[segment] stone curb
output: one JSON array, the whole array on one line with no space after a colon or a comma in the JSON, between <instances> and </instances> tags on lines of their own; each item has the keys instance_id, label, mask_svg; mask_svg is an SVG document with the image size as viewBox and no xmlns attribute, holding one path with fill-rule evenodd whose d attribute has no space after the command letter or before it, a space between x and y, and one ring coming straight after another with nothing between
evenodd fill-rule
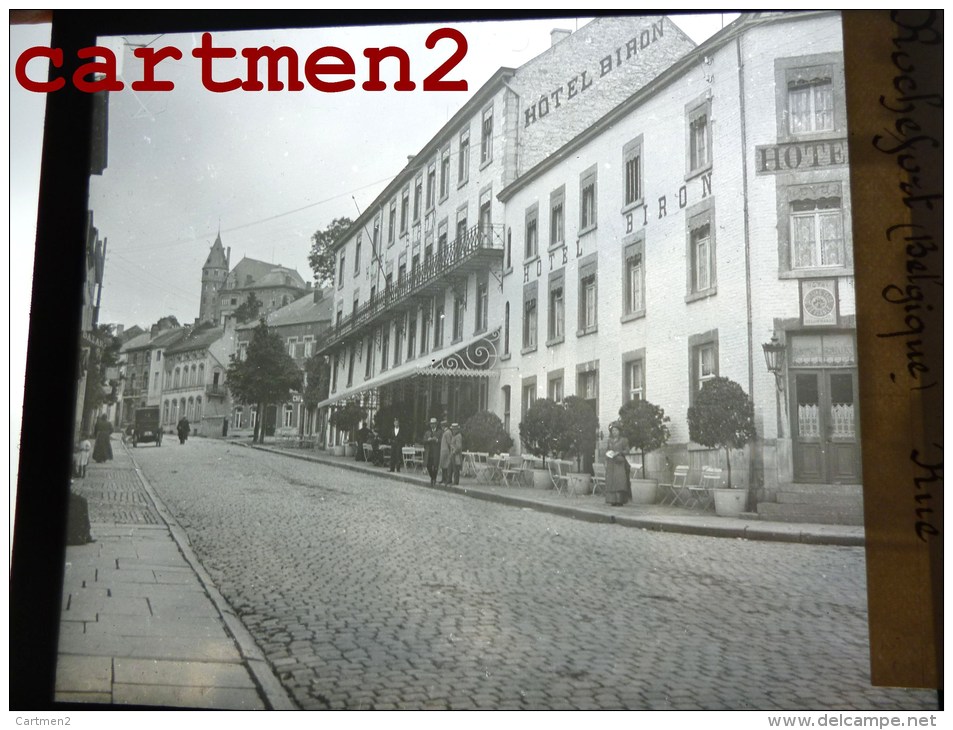
<instances>
[{"instance_id":1,"label":"stone curb","mask_svg":"<svg viewBox=\"0 0 953 730\"><path fill-rule=\"evenodd\" d=\"M268 708L274 710L295 710L299 709L276 676L256 641L215 586L214 582L192 549L187 534L154 491L132 454L124 447L133 464L136 475L168 529L179 549L218 611L226 628L235 641L241 655Z\"/></svg>"},{"instance_id":2,"label":"stone curb","mask_svg":"<svg viewBox=\"0 0 953 730\"><path fill-rule=\"evenodd\" d=\"M851 534L837 531L836 526L807 526L794 523L764 522L722 517L653 517L610 514L578 505L561 505L538 501L519 496L486 491L471 487L438 485L431 487L427 479L362 466L352 460L338 463L337 459L295 452L263 445L235 442L228 443L314 463L318 463L406 483L422 487L521 508L526 508L588 522L610 524L655 531L735 539L852 547L862 547L866 544L863 534Z\"/></svg>"}]
</instances>

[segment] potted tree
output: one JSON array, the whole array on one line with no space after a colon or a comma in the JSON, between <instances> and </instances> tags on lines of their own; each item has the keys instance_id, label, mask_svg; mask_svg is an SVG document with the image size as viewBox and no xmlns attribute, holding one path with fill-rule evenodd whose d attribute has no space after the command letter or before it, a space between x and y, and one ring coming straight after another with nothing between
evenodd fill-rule
<instances>
[{"instance_id":1,"label":"potted tree","mask_svg":"<svg viewBox=\"0 0 953 730\"><path fill-rule=\"evenodd\" d=\"M513 444L512 439L505 430L502 422L497 415L489 411L478 411L462 424L463 443L467 451L490 454L503 453L508 453Z\"/></svg>"},{"instance_id":2,"label":"potted tree","mask_svg":"<svg viewBox=\"0 0 953 730\"><path fill-rule=\"evenodd\" d=\"M542 468L533 469L533 486L539 488L552 488L552 481L549 470L545 468L546 458L555 455L566 439L566 411L561 405L549 399L538 399L529 409L519 427L521 441L523 448L531 454L542 459Z\"/></svg>"},{"instance_id":3,"label":"potted tree","mask_svg":"<svg viewBox=\"0 0 953 730\"><path fill-rule=\"evenodd\" d=\"M347 446L335 446L334 455L354 455L353 452L348 454L348 445L353 449L354 437L354 433L361 421L366 418L366 412L357 402L351 401L336 409L330 417L330 423L341 431L346 433L348 438Z\"/></svg>"},{"instance_id":4,"label":"potted tree","mask_svg":"<svg viewBox=\"0 0 953 730\"><path fill-rule=\"evenodd\" d=\"M569 396L564 401L563 406L566 412L566 426L565 439L561 449L576 460L576 470L568 475L568 491L572 494L587 494L591 492L591 465L595 449L599 426L598 418L592 406L585 400L577 396Z\"/></svg>"},{"instance_id":5,"label":"potted tree","mask_svg":"<svg viewBox=\"0 0 953 730\"><path fill-rule=\"evenodd\" d=\"M731 449L741 449L756 437L753 403L740 385L725 377L716 377L705 382L688 411L689 434L692 441L710 448L721 448L725 451L727 467L727 489L714 489L715 509L718 515L737 516L747 507L748 490L744 488L734 489L732 484L730 453Z\"/></svg>"},{"instance_id":6,"label":"potted tree","mask_svg":"<svg viewBox=\"0 0 953 730\"><path fill-rule=\"evenodd\" d=\"M655 502L657 494L657 479L646 479L646 454L657 450L666 444L671 434L667 425L670 421L661 407L644 400L633 400L624 404L619 411L620 422L622 434L628 441L631 449L639 451L641 458L641 470L637 475L634 471L630 476L633 503L650 504Z\"/></svg>"}]
</instances>

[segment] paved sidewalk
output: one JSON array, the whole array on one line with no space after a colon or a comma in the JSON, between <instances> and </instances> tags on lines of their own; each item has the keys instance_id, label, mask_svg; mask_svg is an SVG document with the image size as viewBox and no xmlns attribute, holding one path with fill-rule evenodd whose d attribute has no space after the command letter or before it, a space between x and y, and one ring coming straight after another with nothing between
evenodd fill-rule
<instances>
[{"instance_id":1,"label":"paved sidewalk","mask_svg":"<svg viewBox=\"0 0 953 730\"><path fill-rule=\"evenodd\" d=\"M850 546L864 546L864 526L773 522L760 519L720 517L711 512L671 506L626 504L622 506L608 506L601 495L575 495L559 494L552 490L482 484L473 478L462 477L459 486L443 487L438 483L436 488L470 497L567 516L575 519L615 524L643 529L699 535L757 540ZM426 473L390 473L387 469L357 461L352 457L336 457L324 452L270 445L266 444L251 447L292 457L366 473L383 478L402 481L430 488L429 478ZM247 441L237 442L242 445L251 446Z\"/></svg>"},{"instance_id":2,"label":"paved sidewalk","mask_svg":"<svg viewBox=\"0 0 953 730\"><path fill-rule=\"evenodd\" d=\"M73 480L73 491L88 499L93 543L67 547L56 678L55 701L61 703L91 703L144 707L163 706L214 709L294 709L293 705L252 638L217 590L192 552L186 536L149 487L122 444L114 440L114 460L101 465L90 462L85 478Z\"/></svg>"}]
</instances>

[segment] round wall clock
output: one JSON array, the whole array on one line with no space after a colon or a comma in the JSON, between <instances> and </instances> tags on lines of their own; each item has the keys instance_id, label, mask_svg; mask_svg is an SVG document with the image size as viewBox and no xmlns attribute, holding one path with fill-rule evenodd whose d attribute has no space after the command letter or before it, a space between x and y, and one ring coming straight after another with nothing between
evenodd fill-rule
<instances>
[{"instance_id":1,"label":"round wall clock","mask_svg":"<svg viewBox=\"0 0 953 730\"><path fill-rule=\"evenodd\" d=\"M835 299L832 293L827 289L818 287L810 289L804 294L804 309L812 316L818 318L828 317L833 312L835 304Z\"/></svg>"}]
</instances>

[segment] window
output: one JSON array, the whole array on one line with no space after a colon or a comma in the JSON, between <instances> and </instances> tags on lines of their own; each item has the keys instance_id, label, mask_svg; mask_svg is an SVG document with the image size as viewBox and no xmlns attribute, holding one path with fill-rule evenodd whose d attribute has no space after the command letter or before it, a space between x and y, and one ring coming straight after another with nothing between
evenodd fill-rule
<instances>
[{"instance_id":1,"label":"window","mask_svg":"<svg viewBox=\"0 0 953 730\"><path fill-rule=\"evenodd\" d=\"M493 125L493 108L491 106L483 111L481 129L481 166L485 165L492 161Z\"/></svg>"},{"instance_id":2,"label":"window","mask_svg":"<svg viewBox=\"0 0 953 730\"><path fill-rule=\"evenodd\" d=\"M633 359L629 359L623 363L623 391L625 402L644 400L645 396L644 392L645 388L644 383L644 357L636 357Z\"/></svg>"},{"instance_id":3,"label":"window","mask_svg":"<svg viewBox=\"0 0 953 730\"><path fill-rule=\"evenodd\" d=\"M426 207L428 211L434 207L436 201L435 197L436 187L436 166L434 162L432 162L428 165L426 199Z\"/></svg>"},{"instance_id":4,"label":"window","mask_svg":"<svg viewBox=\"0 0 953 730\"><path fill-rule=\"evenodd\" d=\"M536 393L536 377L532 377L523 380L522 387L522 404L521 413L523 418L525 419L526 414L535 402L537 394Z\"/></svg>"},{"instance_id":5,"label":"window","mask_svg":"<svg viewBox=\"0 0 953 730\"><path fill-rule=\"evenodd\" d=\"M624 207L637 205L643 203L642 164L642 135L626 144L623 151L624 193Z\"/></svg>"},{"instance_id":6,"label":"window","mask_svg":"<svg viewBox=\"0 0 953 730\"><path fill-rule=\"evenodd\" d=\"M447 253L448 232L447 231L448 225L447 220L442 220L438 226L437 247L437 255L442 259Z\"/></svg>"},{"instance_id":7,"label":"window","mask_svg":"<svg viewBox=\"0 0 953 730\"><path fill-rule=\"evenodd\" d=\"M434 349L440 349L443 345L444 337L445 305L442 293L435 308L434 321Z\"/></svg>"},{"instance_id":8,"label":"window","mask_svg":"<svg viewBox=\"0 0 953 730\"><path fill-rule=\"evenodd\" d=\"M506 302L505 306L504 325L504 355L509 355L510 351L510 303Z\"/></svg>"},{"instance_id":9,"label":"window","mask_svg":"<svg viewBox=\"0 0 953 730\"><path fill-rule=\"evenodd\" d=\"M395 367L401 363L403 337L405 330L405 320L403 316L394 320L394 340L393 363Z\"/></svg>"},{"instance_id":10,"label":"window","mask_svg":"<svg viewBox=\"0 0 953 730\"><path fill-rule=\"evenodd\" d=\"M340 352L335 352L334 356L332 369L331 374L331 392L336 392L337 388L337 379L339 366Z\"/></svg>"},{"instance_id":11,"label":"window","mask_svg":"<svg viewBox=\"0 0 953 730\"><path fill-rule=\"evenodd\" d=\"M528 208L526 212L525 237L525 259L528 260L535 258L538 254L538 205L534 204Z\"/></svg>"},{"instance_id":12,"label":"window","mask_svg":"<svg viewBox=\"0 0 953 730\"><path fill-rule=\"evenodd\" d=\"M347 386L347 387L351 387L353 383L353 378L356 355L356 346L350 346L348 354Z\"/></svg>"},{"instance_id":13,"label":"window","mask_svg":"<svg viewBox=\"0 0 953 730\"><path fill-rule=\"evenodd\" d=\"M458 244L462 244L466 239L468 221L467 220L467 206L463 205L457 212L456 231L455 239Z\"/></svg>"},{"instance_id":14,"label":"window","mask_svg":"<svg viewBox=\"0 0 953 730\"><path fill-rule=\"evenodd\" d=\"M690 368L690 380L691 384L690 403L693 402L694 396L706 381L718 376L718 338L717 329L702 334L689 336Z\"/></svg>"},{"instance_id":15,"label":"window","mask_svg":"<svg viewBox=\"0 0 953 730\"><path fill-rule=\"evenodd\" d=\"M242 361L246 360L247 356L247 352L248 342L240 342L238 348L238 360Z\"/></svg>"},{"instance_id":16,"label":"window","mask_svg":"<svg viewBox=\"0 0 953 730\"><path fill-rule=\"evenodd\" d=\"M449 145L441 151L440 170L440 200L442 201L448 197L450 186L450 150Z\"/></svg>"},{"instance_id":17,"label":"window","mask_svg":"<svg viewBox=\"0 0 953 730\"><path fill-rule=\"evenodd\" d=\"M413 206L413 220L415 223L420 220L422 191L423 182L422 181L422 175L418 174L415 179L414 185Z\"/></svg>"},{"instance_id":18,"label":"window","mask_svg":"<svg viewBox=\"0 0 953 730\"><path fill-rule=\"evenodd\" d=\"M372 258L375 259L379 256L379 246L381 239L381 217L378 213L374 220L372 236Z\"/></svg>"},{"instance_id":19,"label":"window","mask_svg":"<svg viewBox=\"0 0 953 730\"><path fill-rule=\"evenodd\" d=\"M707 201L689 209L687 238L688 286L688 301L714 294L716 290L716 249L713 198L709 197Z\"/></svg>"},{"instance_id":20,"label":"window","mask_svg":"<svg viewBox=\"0 0 953 730\"><path fill-rule=\"evenodd\" d=\"M841 198L831 197L812 200L795 200L791 202L791 234L792 268L831 267L844 265L844 225Z\"/></svg>"},{"instance_id":21,"label":"window","mask_svg":"<svg viewBox=\"0 0 953 730\"><path fill-rule=\"evenodd\" d=\"M355 295L352 304L352 317L356 316L359 306L359 293L355 291Z\"/></svg>"},{"instance_id":22,"label":"window","mask_svg":"<svg viewBox=\"0 0 953 730\"><path fill-rule=\"evenodd\" d=\"M547 345L553 345L563 342L565 337L565 311L564 288L564 271L560 270L550 274L549 280Z\"/></svg>"},{"instance_id":23,"label":"window","mask_svg":"<svg viewBox=\"0 0 953 730\"><path fill-rule=\"evenodd\" d=\"M593 361L583 364L577 365L577 396L586 401L593 408L594 412L598 414L598 361Z\"/></svg>"},{"instance_id":24,"label":"window","mask_svg":"<svg viewBox=\"0 0 953 730\"><path fill-rule=\"evenodd\" d=\"M388 219L388 235L387 240L389 246L393 244L395 240L395 235L397 219L397 215L396 200L391 200Z\"/></svg>"},{"instance_id":25,"label":"window","mask_svg":"<svg viewBox=\"0 0 953 730\"><path fill-rule=\"evenodd\" d=\"M597 226L596 186L597 178L597 166L594 165L583 173L580 178L580 234L593 229Z\"/></svg>"},{"instance_id":26,"label":"window","mask_svg":"<svg viewBox=\"0 0 953 730\"><path fill-rule=\"evenodd\" d=\"M288 428L292 427L294 424L294 413L293 404L288 403L284 405L283 412L283 427Z\"/></svg>"},{"instance_id":27,"label":"window","mask_svg":"<svg viewBox=\"0 0 953 730\"><path fill-rule=\"evenodd\" d=\"M537 310L536 287L532 286L524 290L523 319L523 352L536 349L537 345ZM526 296L531 289L532 296Z\"/></svg>"},{"instance_id":28,"label":"window","mask_svg":"<svg viewBox=\"0 0 953 730\"><path fill-rule=\"evenodd\" d=\"M485 279L478 282L477 286L475 330L475 334L481 333L486 331L488 327L488 280Z\"/></svg>"},{"instance_id":29,"label":"window","mask_svg":"<svg viewBox=\"0 0 953 730\"><path fill-rule=\"evenodd\" d=\"M560 403L563 401L564 383L563 371L561 370L550 374L548 380L548 388L547 397L555 402Z\"/></svg>"},{"instance_id":30,"label":"window","mask_svg":"<svg viewBox=\"0 0 953 730\"><path fill-rule=\"evenodd\" d=\"M408 361L414 358L416 351L417 319L417 311L412 311L409 316L409 321L407 339L407 351L406 358Z\"/></svg>"},{"instance_id":31,"label":"window","mask_svg":"<svg viewBox=\"0 0 953 730\"><path fill-rule=\"evenodd\" d=\"M389 362L388 356L389 354L389 339L390 325L386 324L381 327L381 372L387 370Z\"/></svg>"},{"instance_id":32,"label":"window","mask_svg":"<svg viewBox=\"0 0 953 730\"><path fill-rule=\"evenodd\" d=\"M371 377L373 373L373 348L374 340L373 336L369 336L366 341L365 360L365 380Z\"/></svg>"},{"instance_id":33,"label":"window","mask_svg":"<svg viewBox=\"0 0 953 730\"><path fill-rule=\"evenodd\" d=\"M710 103L707 101L693 108L688 112L689 146L689 173L692 174L708 168L711 164L710 115Z\"/></svg>"},{"instance_id":34,"label":"window","mask_svg":"<svg viewBox=\"0 0 953 730\"><path fill-rule=\"evenodd\" d=\"M313 336L309 335L303 337L304 347L304 357L308 358L313 355L313 347L314 343Z\"/></svg>"},{"instance_id":35,"label":"window","mask_svg":"<svg viewBox=\"0 0 953 730\"><path fill-rule=\"evenodd\" d=\"M408 188L405 188L402 193L400 215L400 232L402 235L407 233L409 224L408 218L409 214L410 194Z\"/></svg>"},{"instance_id":36,"label":"window","mask_svg":"<svg viewBox=\"0 0 953 730\"><path fill-rule=\"evenodd\" d=\"M640 240L625 247L623 265L624 317L632 317L643 314L645 309L645 298L644 289L645 275L643 261L644 242Z\"/></svg>"},{"instance_id":37,"label":"window","mask_svg":"<svg viewBox=\"0 0 953 730\"><path fill-rule=\"evenodd\" d=\"M343 251L340 256L339 262L338 281L338 288L342 288L344 283L345 261L345 254Z\"/></svg>"},{"instance_id":38,"label":"window","mask_svg":"<svg viewBox=\"0 0 953 730\"><path fill-rule=\"evenodd\" d=\"M480 196L478 214L478 227L481 234L481 239L487 243L490 243L490 235L492 227L491 208L492 192L490 187L480 192Z\"/></svg>"},{"instance_id":39,"label":"window","mask_svg":"<svg viewBox=\"0 0 953 730\"><path fill-rule=\"evenodd\" d=\"M578 320L578 335L589 334L596 331L598 324L596 260L597 254L592 254L580 260L579 271L578 301L579 305Z\"/></svg>"},{"instance_id":40,"label":"window","mask_svg":"<svg viewBox=\"0 0 953 730\"><path fill-rule=\"evenodd\" d=\"M463 339L464 319L466 304L465 294L462 296L458 294L455 296L454 307L453 332L453 343L459 342Z\"/></svg>"},{"instance_id":41,"label":"window","mask_svg":"<svg viewBox=\"0 0 953 730\"><path fill-rule=\"evenodd\" d=\"M288 339L287 344L288 342L288 354L293 357L295 356L295 352L297 341L297 337L293 337Z\"/></svg>"},{"instance_id":42,"label":"window","mask_svg":"<svg viewBox=\"0 0 953 730\"><path fill-rule=\"evenodd\" d=\"M787 105L789 116L789 131L791 135L834 130L834 98L832 78L833 68L829 65L793 70L788 72L787 89L788 98Z\"/></svg>"},{"instance_id":43,"label":"window","mask_svg":"<svg viewBox=\"0 0 953 730\"><path fill-rule=\"evenodd\" d=\"M503 395L503 412L504 416L503 421L504 431L509 434L510 428L511 394L511 387L507 385L502 387Z\"/></svg>"},{"instance_id":44,"label":"window","mask_svg":"<svg viewBox=\"0 0 953 730\"><path fill-rule=\"evenodd\" d=\"M361 250L362 244L362 235L363 234L359 233L356 240L355 249L355 258L353 274L358 276L360 269Z\"/></svg>"},{"instance_id":45,"label":"window","mask_svg":"<svg viewBox=\"0 0 953 730\"><path fill-rule=\"evenodd\" d=\"M551 193L550 206L550 247L562 245L565 239L564 201L565 197L565 187L562 186Z\"/></svg>"},{"instance_id":46,"label":"window","mask_svg":"<svg viewBox=\"0 0 953 730\"><path fill-rule=\"evenodd\" d=\"M433 303L431 300L425 307L421 308L421 324L420 347L420 354L422 355L426 353L428 349L430 336L430 326L432 319Z\"/></svg>"},{"instance_id":47,"label":"window","mask_svg":"<svg viewBox=\"0 0 953 730\"><path fill-rule=\"evenodd\" d=\"M461 132L459 142L458 167L458 184L462 185L468 181L469 171L469 127Z\"/></svg>"}]
</instances>

